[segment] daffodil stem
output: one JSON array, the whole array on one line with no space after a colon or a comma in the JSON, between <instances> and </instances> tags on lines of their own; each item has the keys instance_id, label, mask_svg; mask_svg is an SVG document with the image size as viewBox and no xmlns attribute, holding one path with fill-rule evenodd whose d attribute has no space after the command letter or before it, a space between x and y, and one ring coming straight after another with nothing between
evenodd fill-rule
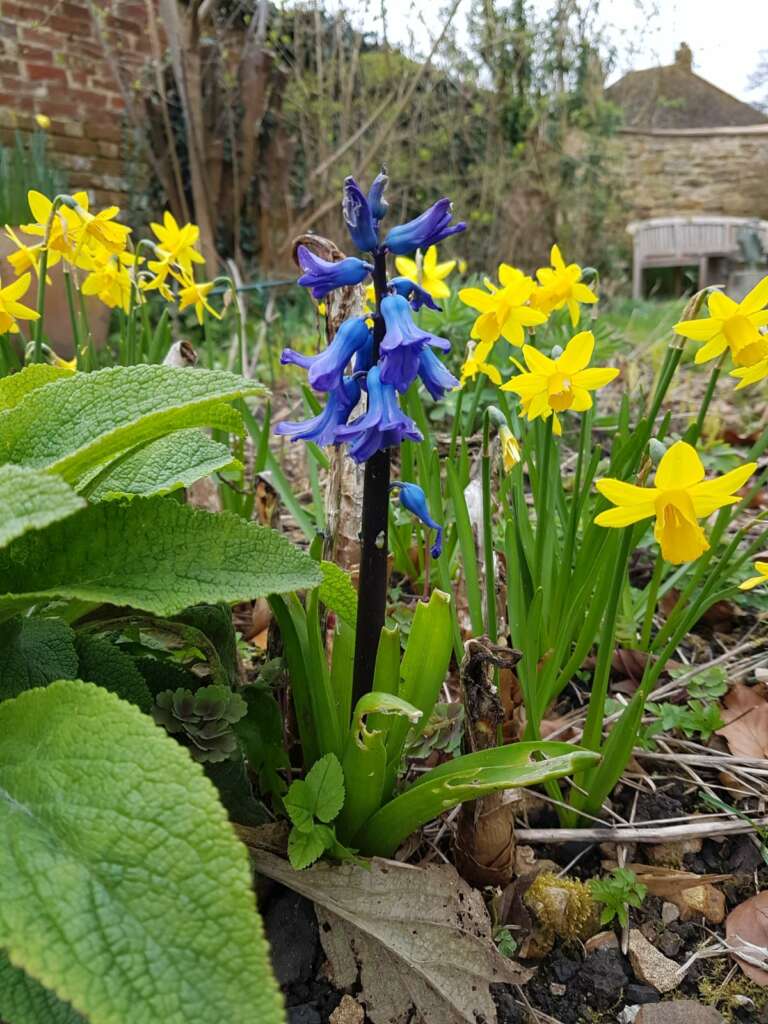
<instances>
[{"instance_id":1,"label":"daffodil stem","mask_svg":"<svg viewBox=\"0 0 768 1024\"><path fill-rule=\"evenodd\" d=\"M377 452L366 461L364 475L358 603L353 678L353 707L359 698L372 689L376 658L381 630L385 623L387 591L389 485L390 481L390 450L384 449ZM387 293L386 258L384 252L377 252L374 257L373 281L376 297L376 313L374 317L372 362L375 366L379 356L380 345L385 333L385 324L380 311L381 302Z\"/></svg>"},{"instance_id":2,"label":"daffodil stem","mask_svg":"<svg viewBox=\"0 0 768 1024\"><path fill-rule=\"evenodd\" d=\"M660 551L657 556L652 576L648 586L645 615L640 642L640 648L643 652L648 650L658 594L664 568L664 560Z\"/></svg>"},{"instance_id":3,"label":"daffodil stem","mask_svg":"<svg viewBox=\"0 0 768 1024\"><path fill-rule=\"evenodd\" d=\"M470 436L473 432L478 408L483 389L483 374L479 372L475 380L471 406L467 418L464 428L464 432L465 436Z\"/></svg>"},{"instance_id":4,"label":"daffodil stem","mask_svg":"<svg viewBox=\"0 0 768 1024\"><path fill-rule=\"evenodd\" d=\"M485 570L486 604L486 632L491 642L496 643L498 630L497 617L492 518L490 437L490 415L486 409L483 425L482 472L483 534L483 547Z\"/></svg>"},{"instance_id":5,"label":"daffodil stem","mask_svg":"<svg viewBox=\"0 0 768 1024\"><path fill-rule=\"evenodd\" d=\"M631 546L633 534L633 530L625 530L620 549L609 594L600 634L598 653L593 679L587 716L581 744L588 749L599 750L601 745L602 728L605 701L608 690L608 682L613 653L615 648L615 634L620 598L625 579L625 569Z\"/></svg>"},{"instance_id":6,"label":"daffodil stem","mask_svg":"<svg viewBox=\"0 0 768 1024\"><path fill-rule=\"evenodd\" d=\"M78 370L82 369L81 336L80 326L75 306L73 287L71 279L71 273L68 268L64 267L63 273L67 303L75 351L76 365Z\"/></svg>"},{"instance_id":7,"label":"daffodil stem","mask_svg":"<svg viewBox=\"0 0 768 1024\"><path fill-rule=\"evenodd\" d=\"M536 514L535 574L538 585L542 586L544 582L542 578L544 550L547 529L551 529L547 506L548 499L551 451L553 444L553 426L554 414L545 421L543 446L540 465L536 466L537 473Z\"/></svg>"},{"instance_id":8,"label":"daffodil stem","mask_svg":"<svg viewBox=\"0 0 768 1024\"><path fill-rule=\"evenodd\" d=\"M34 326L34 362L38 363L42 361L43 336L46 289L46 282L48 266L48 249L55 216L59 206L65 197L58 194L53 200L45 228L39 265L37 304L38 318Z\"/></svg>"},{"instance_id":9,"label":"daffodil stem","mask_svg":"<svg viewBox=\"0 0 768 1024\"><path fill-rule=\"evenodd\" d=\"M694 426L691 430L688 437L688 443L695 445L698 441L702 432L709 407L713 398L717 382L727 353L723 353L720 359L716 364L711 373L706 391Z\"/></svg>"}]
</instances>

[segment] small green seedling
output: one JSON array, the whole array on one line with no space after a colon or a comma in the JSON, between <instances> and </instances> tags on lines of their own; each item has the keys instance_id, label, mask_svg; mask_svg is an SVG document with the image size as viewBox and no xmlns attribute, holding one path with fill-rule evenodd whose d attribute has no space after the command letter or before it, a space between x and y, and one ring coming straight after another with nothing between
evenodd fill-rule
<instances>
[{"instance_id":1,"label":"small green seedling","mask_svg":"<svg viewBox=\"0 0 768 1024\"><path fill-rule=\"evenodd\" d=\"M600 920L601 925L608 924L616 917L623 928L628 925L628 906L639 908L645 899L647 887L638 881L637 877L631 870L624 868L617 868L610 875L600 879L592 879L589 883L591 893L596 902L603 904Z\"/></svg>"}]
</instances>

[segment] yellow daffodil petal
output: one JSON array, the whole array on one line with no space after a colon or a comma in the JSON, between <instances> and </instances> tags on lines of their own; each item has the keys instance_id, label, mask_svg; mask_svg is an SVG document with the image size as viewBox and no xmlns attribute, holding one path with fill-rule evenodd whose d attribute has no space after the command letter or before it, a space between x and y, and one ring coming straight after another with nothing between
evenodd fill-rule
<instances>
[{"instance_id":1,"label":"yellow daffodil petal","mask_svg":"<svg viewBox=\"0 0 768 1024\"><path fill-rule=\"evenodd\" d=\"M597 481L595 485L598 492L616 505L652 505L659 493L656 488L643 487L613 478L604 478Z\"/></svg>"},{"instance_id":2,"label":"yellow daffodil petal","mask_svg":"<svg viewBox=\"0 0 768 1024\"><path fill-rule=\"evenodd\" d=\"M547 376L552 375L558 372L558 367L555 361L545 355L530 345L525 345L522 350L526 365L531 372Z\"/></svg>"},{"instance_id":3,"label":"yellow daffodil petal","mask_svg":"<svg viewBox=\"0 0 768 1024\"><path fill-rule=\"evenodd\" d=\"M424 254L422 262L423 268L425 275L432 276L437 265L437 247L434 245L429 246Z\"/></svg>"},{"instance_id":4,"label":"yellow daffodil petal","mask_svg":"<svg viewBox=\"0 0 768 1024\"><path fill-rule=\"evenodd\" d=\"M739 589L743 591L751 590L757 586L768 582L768 576L764 575L752 577L739 584Z\"/></svg>"},{"instance_id":5,"label":"yellow daffodil petal","mask_svg":"<svg viewBox=\"0 0 768 1024\"><path fill-rule=\"evenodd\" d=\"M526 276L517 268L505 263L501 263L498 269L498 277L502 286L510 287L515 285Z\"/></svg>"},{"instance_id":6,"label":"yellow daffodil petal","mask_svg":"<svg viewBox=\"0 0 768 1024\"><path fill-rule=\"evenodd\" d=\"M768 276L766 276L752 288L739 304L739 308L741 312L747 315L761 310L768 302Z\"/></svg>"},{"instance_id":7,"label":"yellow daffodil petal","mask_svg":"<svg viewBox=\"0 0 768 1024\"><path fill-rule=\"evenodd\" d=\"M642 504L620 506L601 512L593 521L599 526L616 528L631 525L655 515L655 507L652 501Z\"/></svg>"},{"instance_id":8,"label":"yellow daffodil petal","mask_svg":"<svg viewBox=\"0 0 768 1024\"><path fill-rule=\"evenodd\" d=\"M539 326L547 321L547 315L541 311L528 307L521 307L515 310L515 316L517 320L521 325L530 327L533 326Z\"/></svg>"},{"instance_id":9,"label":"yellow daffodil petal","mask_svg":"<svg viewBox=\"0 0 768 1024\"><path fill-rule=\"evenodd\" d=\"M491 311L494 307L494 303L493 296L479 288L468 288L460 289L458 294L461 301L479 312L484 313Z\"/></svg>"},{"instance_id":10,"label":"yellow daffodil petal","mask_svg":"<svg viewBox=\"0 0 768 1024\"><path fill-rule=\"evenodd\" d=\"M582 283L576 282L573 286L573 297L577 302L589 304L598 302L598 297L589 287Z\"/></svg>"},{"instance_id":11,"label":"yellow daffodil petal","mask_svg":"<svg viewBox=\"0 0 768 1024\"><path fill-rule=\"evenodd\" d=\"M580 319L580 307L577 301L570 297L567 302L571 324L575 329L577 327Z\"/></svg>"},{"instance_id":12,"label":"yellow daffodil petal","mask_svg":"<svg viewBox=\"0 0 768 1024\"><path fill-rule=\"evenodd\" d=\"M471 337L480 341L481 343L490 344L497 340L500 334L498 323L495 313L491 311L482 314L476 320L471 331Z\"/></svg>"},{"instance_id":13,"label":"yellow daffodil petal","mask_svg":"<svg viewBox=\"0 0 768 1024\"><path fill-rule=\"evenodd\" d=\"M758 463L750 462L714 479L703 481L690 488L690 492L694 502L709 506L708 511L699 514L707 515L716 509L726 504L731 504L741 499L737 497L732 498L745 484L755 471Z\"/></svg>"},{"instance_id":14,"label":"yellow daffodil petal","mask_svg":"<svg viewBox=\"0 0 768 1024\"><path fill-rule=\"evenodd\" d=\"M589 331L583 331L574 335L567 344L563 352L555 361L558 370L565 374L574 374L585 369L588 365L593 353L595 341L593 333Z\"/></svg>"},{"instance_id":15,"label":"yellow daffodil petal","mask_svg":"<svg viewBox=\"0 0 768 1024\"><path fill-rule=\"evenodd\" d=\"M456 260L451 260L436 264L431 273L432 276L441 280L446 277L452 272L456 265Z\"/></svg>"},{"instance_id":16,"label":"yellow daffodil petal","mask_svg":"<svg viewBox=\"0 0 768 1024\"><path fill-rule=\"evenodd\" d=\"M26 293L29 287L31 279L30 273L26 273L10 284L0 290L0 294L4 301L14 301Z\"/></svg>"},{"instance_id":17,"label":"yellow daffodil petal","mask_svg":"<svg viewBox=\"0 0 768 1024\"><path fill-rule=\"evenodd\" d=\"M525 337L524 329L516 315L517 311L508 317L500 331L501 336L511 344L517 347L521 347L524 345Z\"/></svg>"},{"instance_id":18,"label":"yellow daffodil petal","mask_svg":"<svg viewBox=\"0 0 768 1024\"><path fill-rule=\"evenodd\" d=\"M560 248L557 244L553 244L550 253L550 261L553 267L557 270L565 270L565 265L564 260L562 256Z\"/></svg>"},{"instance_id":19,"label":"yellow daffodil petal","mask_svg":"<svg viewBox=\"0 0 768 1024\"><path fill-rule=\"evenodd\" d=\"M438 299L447 298L451 296L451 291L447 284L438 278L430 278L429 280L425 279L422 285L429 293L433 298ZM429 283L429 287L425 286Z\"/></svg>"},{"instance_id":20,"label":"yellow daffodil petal","mask_svg":"<svg viewBox=\"0 0 768 1024\"><path fill-rule=\"evenodd\" d=\"M704 318L678 322L673 327L674 332L691 340L702 342L708 341L721 332L722 328L722 320L710 318Z\"/></svg>"},{"instance_id":21,"label":"yellow daffodil petal","mask_svg":"<svg viewBox=\"0 0 768 1024\"><path fill-rule=\"evenodd\" d=\"M618 368L596 368L589 368L579 371L572 376L572 382L573 386L590 390L595 390L603 387L618 377L620 372Z\"/></svg>"},{"instance_id":22,"label":"yellow daffodil petal","mask_svg":"<svg viewBox=\"0 0 768 1024\"><path fill-rule=\"evenodd\" d=\"M502 379L499 370L494 365L486 363L482 363L480 368L496 386L500 386Z\"/></svg>"},{"instance_id":23,"label":"yellow daffodil petal","mask_svg":"<svg viewBox=\"0 0 768 1024\"><path fill-rule=\"evenodd\" d=\"M694 359L695 364L699 365L718 357L725 351L728 346L727 340L724 334L719 333L697 350Z\"/></svg>"},{"instance_id":24,"label":"yellow daffodil petal","mask_svg":"<svg viewBox=\"0 0 768 1024\"><path fill-rule=\"evenodd\" d=\"M686 442L678 441L669 448L662 458L656 471L654 483L659 490L679 490L694 486L704 480L705 472L702 462L694 448Z\"/></svg>"},{"instance_id":25,"label":"yellow daffodil petal","mask_svg":"<svg viewBox=\"0 0 768 1024\"><path fill-rule=\"evenodd\" d=\"M711 316L717 319L725 320L737 314L739 310L738 304L722 292L718 291L714 291L710 295L707 303Z\"/></svg>"},{"instance_id":26,"label":"yellow daffodil petal","mask_svg":"<svg viewBox=\"0 0 768 1024\"><path fill-rule=\"evenodd\" d=\"M395 265L399 274L412 280L417 280L418 272L418 268L415 261L405 256L397 256L395 259Z\"/></svg>"},{"instance_id":27,"label":"yellow daffodil petal","mask_svg":"<svg viewBox=\"0 0 768 1024\"><path fill-rule=\"evenodd\" d=\"M588 390L574 384L572 391L572 401L569 409L574 412L583 412L589 409L594 405L593 400Z\"/></svg>"}]
</instances>

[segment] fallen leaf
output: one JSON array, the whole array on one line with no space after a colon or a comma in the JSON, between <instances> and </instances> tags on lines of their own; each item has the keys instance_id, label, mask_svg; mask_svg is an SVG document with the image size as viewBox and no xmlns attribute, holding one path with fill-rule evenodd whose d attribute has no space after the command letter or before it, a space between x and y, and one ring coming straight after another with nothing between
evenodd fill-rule
<instances>
[{"instance_id":1,"label":"fallen leaf","mask_svg":"<svg viewBox=\"0 0 768 1024\"><path fill-rule=\"evenodd\" d=\"M251 845L256 870L311 899L315 904L323 947L331 965L335 985L342 989L352 988L372 1024L405 1024L413 1020L438 1021L442 1024L494 1024L498 1020L489 985L497 983L524 984L533 973L499 954L492 940L490 921L480 893L464 883L451 865L413 866L374 857L367 868L348 864L336 866L323 863L297 873L283 859Z\"/></svg>"},{"instance_id":2,"label":"fallen leaf","mask_svg":"<svg viewBox=\"0 0 768 1024\"><path fill-rule=\"evenodd\" d=\"M738 683L732 686L723 700L722 715L726 725L717 731L717 735L724 737L732 754L743 757L764 758L768 756L768 704L759 688Z\"/></svg>"},{"instance_id":3,"label":"fallen leaf","mask_svg":"<svg viewBox=\"0 0 768 1024\"><path fill-rule=\"evenodd\" d=\"M768 970L758 966L755 961L761 962L768 967L768 955L766 949L768 945L768 889L748 899L737 906L729 913L725 925L726 938L733 950L741 951L742 955L732 954L749 979L762 986L768 986Z\"/></svg>"}]
</instances>

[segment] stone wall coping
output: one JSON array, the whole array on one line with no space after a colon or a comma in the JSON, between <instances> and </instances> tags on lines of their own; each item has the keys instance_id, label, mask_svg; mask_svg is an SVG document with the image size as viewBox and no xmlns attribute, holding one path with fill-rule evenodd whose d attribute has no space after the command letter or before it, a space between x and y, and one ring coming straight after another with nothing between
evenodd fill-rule
<instances>
[{"instance_id":1,"label":"stone wall coping","mask_svg":"<svg viewBox=\"0 0 768 1024\"><path fill-rule=\"evenodd\" d=\"M748 136L759 135L768 135L768 123L760 123L755 125L668 129L647 129L627 127L619 127L618 132L625 135L654 136L664 137L677 136L733 136L744 135Z\"/></svg>"}]
</instances>

